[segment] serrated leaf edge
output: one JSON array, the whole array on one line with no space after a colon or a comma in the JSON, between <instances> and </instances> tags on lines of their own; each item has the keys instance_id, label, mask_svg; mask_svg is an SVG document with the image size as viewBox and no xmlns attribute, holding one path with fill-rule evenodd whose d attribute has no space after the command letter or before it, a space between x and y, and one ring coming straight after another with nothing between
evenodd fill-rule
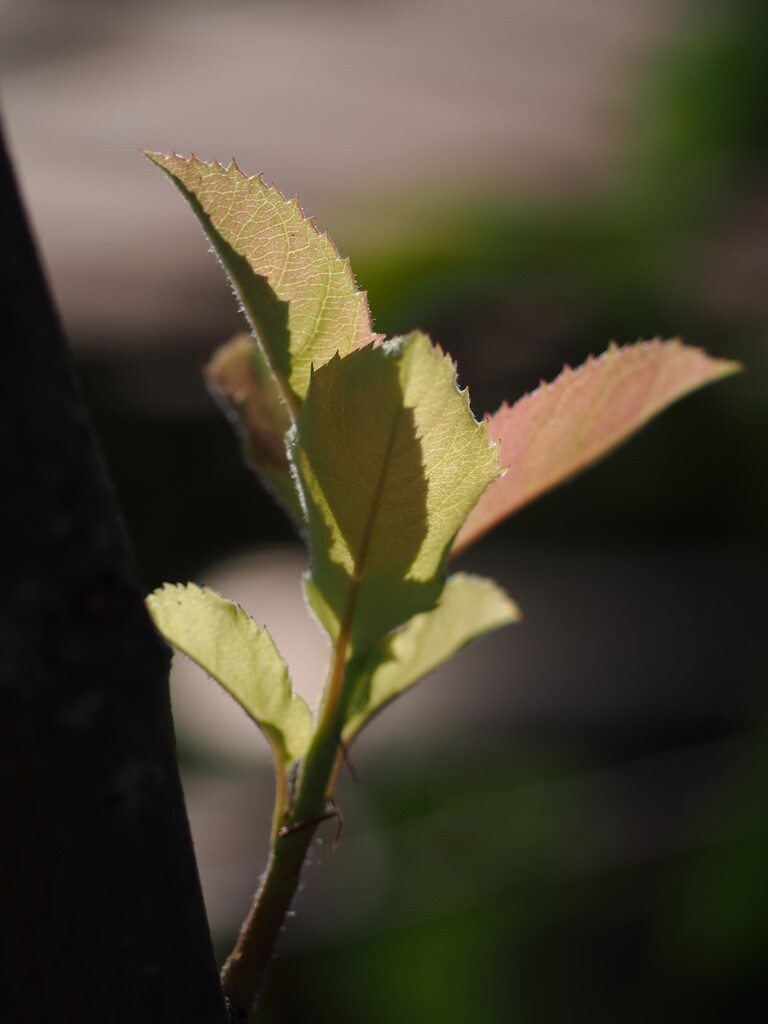
<instances>
[{"instance_id":1,"label":"serrated leaf edge","mask_svg":"<svg viewBox=\"0 0 768 1024\"><path fill-rule=\"evenodd\" d=\"M395 701L424 680L474 642L489 634L507 626L522 621L524 616L519 606L495 580L476 574L461 572L450 575L446 581L446 586L453 581L461 580L480 583L488 587L507 603L507 617L500 616L493 623L470 634L457 646L450 649L447 654L431 664L428 668L371 710L354 713L348 717L343 730L344 743L350 745L370 723ZM364 671L371 671L371 664L386 647L392 643L417 620L422 620L439 612L443 594L434 608L416 615L402 626L383 637L377 646L369 653Z\"/></svg>"},{"instance_id":2,"label":"serrated leaf edge","mask_svg":"<svg viewBox=\"0 0 768 1024\"><path fill-rule=\"evenodd\" d=\"M157 630L170 646L196 665L232 699L258 727L264 736L272 752L278 772L283 773L303 755L303 750L292 756L286 745L282 730L264 723L254 716L228 688L225 684L183 647L166 638L152 615L150 600L156 595L195 591L202 593L210 592L236 608L239 620L247 627L255 627L259 635L266 634L285 666L285 676L286 686L283 694L287 699L286 706L291 709L304 705L311 723L311 712L303 698L293 690L286 662L274 641L266 626L259 624L239 603L221 594L213 588L192 582L186 584L165 582L147 596L146 601L149 613ZM279 740L276 733L283 738Z\"/></svg>"},{"instance_id":3,"label":"serrated leaf edge","mask_svg":"<svg viewBox=\"0 0 768 1024\"><path fill-rule=\"evenodd\" d=\"M364 320L362 326L369 336L369 340L363 344L378 343L384 340L384 336L374 333L367 291L358 288L349 257L341 254L327 229L320 231L315 216L308 216L303 209L299 196L288 198L274 182L267 183L261 171L254 175L249 175L242 171L234 156L227 166L218 161L207 162L200 159L192 152L189 158L175 152L165 153L141 150L142 154L167 174L172 181L175 175L154 158L165 160L175 159L180 160L190 165L209 169L218 168L223 174L230 174L233 170L247 182L256 180L265 189L272 193L288 206L294 207L300 216L302 221L312 229L319 240L327 244L330 248L332 257L342 264L353 295L363 300L359 307L363 312ZM312 343L309 338L293 356L297 355ZM244 312L246 311L242 297L237 295ZM359 320L355 325L355 334L360 326ZM232 281L225 265L224 267L228 278ZM289 408L293 412L289 401Z\"/></svg>"},{"instance_id":4,"label":"serrated leaf edge","mask_svg":"<svg viewBox=\"0 0 768 1024\"><path fill-rule=\"evenodd\" d=\"M591 354L575 368L566 363L559 374L550 381L540 380L539 387L525 393L511 404L505 400L494 413L485 413L483 420L490 427L495 417L504 412L528 405L542 393L562 387L566 381L576 379L583 373L592 371L602 363L611 361L626 352L668 348L685 350L720 364L720 372L707 380L694 382L682 390L672 399L632 428L626 436L576 469L572 476L578 475L613 452L617 446L623 443L646 426L652 418L686 396L715 381L743 371L743 365L736 361L711 357L702 347L688 345L680 338L664 339L658 336L651 339L620 345L610 340L605 351L597 356ZM517 512L519 508L515 508L509 513L500 515L497 519L482 530L465 538L462 525L449 552L452 559L507 518ZM570 476L554 483L545 484L519 507L523 507L554 488L566 482ZM563 389L564 397L569 393ZM509 467L504 467L504 475ZM473 508L468 517L472 516Z\"/></svg>"}]
</instances>

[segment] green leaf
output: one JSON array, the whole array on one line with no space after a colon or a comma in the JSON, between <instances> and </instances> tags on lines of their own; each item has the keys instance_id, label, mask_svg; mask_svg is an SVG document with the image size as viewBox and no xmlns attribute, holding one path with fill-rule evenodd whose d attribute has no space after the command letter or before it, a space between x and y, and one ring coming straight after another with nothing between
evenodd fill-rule
<instances>
[{"instance_id":1,"label":"green leaf","mask_svg":"<svg viewBox=\"0 0 768 1024\"><path fill-rule=\"evenodd\" d=\"M147 606L158 630L170 644L189 657L221 684L263 731L272 749L279 767L286 768L303 754L309 739L311 724L309 708L299 695L292 693L287 668L268 632L253 620L237 605L209 589L190 584L165 585L147 597Z\"/></svg>"},{"instance_id":2,"label":"green leaf","mask_svg":"<svg viewBox=\"0 0 768 1024\"><path fill-rule=\"evenodd\" d=\"M290 472L285 439L290 423L287 410L260 347L249 335L240 334L218 349L204 371L212 392L219 398L229 419L233 421L244 441L245 456L248 463L262 478L298 524L302 523L303 515L294 480Z\"/></svg>"},{"instance_id":3,"label":"green leaf","mask_svg":"<svg viewBox=\"0 0 768 1024\"><path fill-rule=\"evenodd\" d=\"M357 290L348 260L342 259L326 233L319 233L313 221L304 217L297 200L287 201L275 187L267 186L260 177L246 177L233 161L227 168L173 155L145 154L171 177L198 217L234 287L292 415L296 414L306 393L312 366L318 367L337 353L345 354L374 340L366 296Z\"/></svg>"},{"instance_id":4,"label":"green leaf","mask_svg":"<svg viewBox=\"0 0 768 1024\"><path fill-rule=\"evenodd\" d=\"M415 616L401 629L388 636L370 653L350 702L343 734L346 744L350 743L367 722L385 706L459 651L471 641L486 633L520 620L519 608L492 580L456 573L448 579L438 604L434 609Z\"/></svg>"},{"instance_id":5,"label":"green leaf","mask_svg":"<svg viewBox=\"0 0 768 1024\"><path fill-rule=\"evenodd\" d=\"M526 503L567 480L613 450L668 405L701 386L740 371L740 364L710 357L703 351L683 345L679 340L655 340L619 348L613 344L599 359L590 359L574 371L567 367L553 383L545 384L510 407L505 404L489 420L490 435L499 444L501 462L509 471L483 494L456 538L452 553L457 553Z\"/></svg>"},{"instance_id":6,"label":"green leaf","mask_svg":"<svg viewBox=\"0 0 768 1024\"><path fill-rule=\"evenodd\" d=\"M489 444L487 427L473 420L466 392L457 390L454 363L424 335L416 333L378 346L372 345L327 363L314 373L302 413L290 443L291 456L301 481L306 507L311 563L307 584L309 602L334 642L344 632L358 656L386 633L436 604L443 586L446 551L459 527L485 487L499 474L498 453Z\"/></svg>"}]
</instances>

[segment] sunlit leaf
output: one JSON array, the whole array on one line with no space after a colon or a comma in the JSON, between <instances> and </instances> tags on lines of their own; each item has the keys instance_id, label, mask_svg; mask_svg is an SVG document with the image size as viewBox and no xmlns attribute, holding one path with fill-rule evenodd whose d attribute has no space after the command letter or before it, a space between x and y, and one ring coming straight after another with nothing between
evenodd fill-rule
<instances>
[{"instance_id":1,"label":"sunlit leaf","mask_svg":"<svg viewBox=\"0 0 768 1024\"><path fill-rule=\"evenodd\" d=\"M206 368L205 373L211 389L218 398L243 439L246 461L263 479L299 524L302 519L302 512L286 454L285 436L290 424L287 408L281 399L275 380L270 372L261 349L250 336L242 333L218 349Z\"/></svg>"},{"instance_id":2,"label":"sunlit leaf","mask_svg":"<svg viewBox=\"0 0 768 1024\"><path fill-rule=\"evenodd\" d=\"M678 340L655 340L619 348L613 345L599 358L590 360L574 370L567 367L553 383L545 384L510 407L505 404L489 420L490 435L500 446L500 460L509 471L485 491L456 538L453 551L458 552L529 501L578 473L612 450L670 404L699 387L739 371L738 363L712 358L701 350L685 346Z\"/></svg>"},{"instance_id":3,"label":"sunlit leaf","mask_svg":"<svg viewBox=\"0 0 768 1024\"><path fill-rule=\"evenodd\" d=\"M500 587L491 580L458 573L448 579L437 606L431 610L415 616L401 629L387 637L371 651L348 709L344 735L345 742L349 743L365 724L385 706L463 648L470 642L486 633L519 620L519 609Z\"/></svg>"},{"instance_id":4,"label":"sunlit leaf","mask_svg":"<svg viewBox=\"0 0 768 1024\"><path fill-rule=\"evenodd\" d=\"M307 391L312 366L318 367L338 352L343 355L373 340L367 297L357 290L348 260L342 259L326 233L319 233L313 221L304 216L297 200L287 201L275 187L266 185L260 177L246 177L233 161L228 167L178 156L147 153L148 158L168 173L194 210L232 282L291 412L295 415Z\"/></svg>"},{"instance_id":5,"label":"sunlit leaf","mask_svg":"<svg viewBox=\"0 0 768 1024\"><path fill-rule=\"evenodd\" d=\"M470 411L467 394L457 390L454 364L425 336L417 333L333 359L315 372L290 448L306 499L311 566L306 588L312 607L334 641L344 628L351 638L352 650L359 654L385 633L435 605L444 582L444 562L449 545L479 495L499 473L498 452L489 445L487 427L476 423Z\"/></svg>"},{"instance_id":6,"label":"sunlit leaf","mask_svg":"<svg viewBox=\"0 0 768 1024\"><path fill-rule=\"evenodd\" d=\"M189 657L221 684L261 728L269 742L279 766L285 768L302 755L309 739L311 720L309 709L301 697L292 693L287 668L268 632L248 616L239 606L208 589L192 585L165 585L147 597L147 605L158 630L170 644Z\"/></svg>"}]
</instances>

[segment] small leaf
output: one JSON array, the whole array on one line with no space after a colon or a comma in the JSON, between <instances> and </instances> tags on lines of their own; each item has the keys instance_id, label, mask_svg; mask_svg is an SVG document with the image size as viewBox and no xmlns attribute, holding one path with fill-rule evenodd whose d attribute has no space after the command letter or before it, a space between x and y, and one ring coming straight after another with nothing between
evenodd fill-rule
<instances>
[{"instance_id":1,"label":"small leaf","mask_svg":"<svg viewBox=\"0 0 768 1024\"><path fill-rule=\"evenodd\" d=\"M518 509L541 494L567 480L614 449L664 408L693 390L741 370L739 364L709 357L703 351L683 345L679 340L665 341L657 340L619 348L613 345L598 359L590 359L574 371L567 367L552 384L545 384L510 407L505 404L489 419L490 435L500 446L502 464L509 467L507 473L485 491L457 536L452 553L457 553Z\"/></svg>"},{"instance_id":2,"label":"small leaf","mask_svg":"<svg viewBox=\"0 0 768 1024\"><path fill-rule=\"evenodd\" d=\"M246 177L233 161L228 167L173 155L145 154L171 177L198 217L234 286L292 415L297 412L306 393L313 364L316 368L338 352L343 355L374 340L366 296L357 290L348 260L341 258L326 232L320 235L313 221L305 218L297 200L287 201L275 187L267 186L260 177Z\"/></svg>"},{"instance_id":3,"label":"small leaf","mask_svg":"<svg viewBox=\"0 0 768 1024\"><path fill-rule=\"evenodd\" d=\"M190 658L221 684L261 728L270 744L279 767L286 768L303 754L309 739L311 724L309 708L300 696L292 693L287 668L268 632L253 620L237 605L209 589L191 585L165 585L148 596L147 605L157 628L167 641Z\"/></svg>"},{"instance_id":4,"label":"small leaf","mask_svg":"<svg viewBox=\"0 0 768 1024\"><path fill-rule=\"evenodd\" d=\"M291 514L295 522L301 524L303 515L286 453L285 435L290 425L287 409L282 401L276 384L258 344L248 334L240 334L218 349L204 371L211 390L220 401L229 419L234 422L244 441L245 456L248 463L261 477Z\"/></svg>"},{"instance_id":5,"label":"small leaf","mask_svg":"<svg viewBox=\"0 0 768 1024\"><path fill-rule=\"evenodd\" d=\"M404 627L387 637L370 653L350 705L343 734L345 742L349 743L370 719L386 705L454 655L470 642L483 634L520 620L519 608L492 580L458 573L448 578L437 607L411 619Z\"/></svg>"},{"instance_id":6,"label":"small leaf","mask_svg":"<svg viewBox=\"0 0 768 1024\"><path fill-rule=\"evenodd\" d=\"M444 564L448 546L480 494L500 472L497 452L489 445L487 427L474 421L466 393L457 390L454 364L423 335L416 333L378 346L372 345L327 363L315 372L290 447L306 503L311 566L306 588L311 605L335 643L342 628L350 635L352 651L358 656L385 633L435 605L444 583Z\"/></svg>"}]
</instances>

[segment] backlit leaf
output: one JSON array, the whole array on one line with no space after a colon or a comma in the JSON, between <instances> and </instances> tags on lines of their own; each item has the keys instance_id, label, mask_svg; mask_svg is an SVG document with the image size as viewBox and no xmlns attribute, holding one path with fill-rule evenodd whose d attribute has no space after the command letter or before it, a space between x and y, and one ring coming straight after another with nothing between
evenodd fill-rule
<instances>
[{"instance_id":1,"label":"backlit leaf","mask_svg":"<svg viewBox=\"0 0 768 1024\"><path fill-rule=\"evenodd\" d=\"M292 693L286 665L267 631L253 620L237 605L211 590L191 584L183 585L166 584L147 597L147 605L158 630L170 644L189 657L221 684L261 728L270 744L279 767L286 768L303 754L309 738L311 723L309 708L299 695Z\"/></svg>"},{"instance_id":2,"label":"backlit leaf","mask_svg":"<svg viewBox=\"0 0 768 1024\"><path fill-rule=\"evenodd\" d=\"M619 348L613 345L598 359L591 358L575 370L566 367L556 380L523 397L511 407L504 405L489 420L490 436L499 443L501 463L509 468L506 474L487 489L470 514L454 543L453 552L458 552L529 501L578 473L619 445L664 408L695 389L740 370L738 363L712 358L700 350L683 345L679 340L655 340Z\"/></svg>"},{"instance_id":3,"label":"backlit leaf","mask_svg":"<svg viewBox=\"0 0 768 1024\"><path fill-rule=\"evenodd\" d=\"M417 333L376 346L370 346L324 364L313 375L306 401L290 446L306 500L311 565L306 587L312 608L335 642L343 627L351 637L352 650L359 655L376 640L411 617L435 606L443 586L446 551L461 524L483 490L499 474L498 452L489 445L487 427L473 420L466 392L457 391L454 363L424 335Z\"/></svg>"},{"instance_id":4,"label":"backlit leaf","mask_svg":"<svg viewBox=\"0 0 768 1024\"><path fill-rule=\"evenodd\" d=\"M520 612L514 603L497 584L487 579L456 573L448 579L437 606L431 610L415 616L404 627L385 638L370 654L350 703L343 735L348 744L367 722L385 706L472 641L486 633L519 620Z\"/></svg>"},{"instance_id":5,"label":"backlit leaf","mask_svg":"<svg viewBox=\"0 0 768 1024\"><path fill-rule=\"evenodd\" d=\"M312 365L318 367L338 352L343 355L373 340L366 294L357 291L348 260L342 259L326 233L319 233L313 221L304 216L297 200L287 201L275 187L266 185L260 177L246 177L233 161L228 167L178 156L147 153L148 158L167 172L194 210L230 278L293 416L299 409L307 390Z\"/></svg>"}]
</instances>

